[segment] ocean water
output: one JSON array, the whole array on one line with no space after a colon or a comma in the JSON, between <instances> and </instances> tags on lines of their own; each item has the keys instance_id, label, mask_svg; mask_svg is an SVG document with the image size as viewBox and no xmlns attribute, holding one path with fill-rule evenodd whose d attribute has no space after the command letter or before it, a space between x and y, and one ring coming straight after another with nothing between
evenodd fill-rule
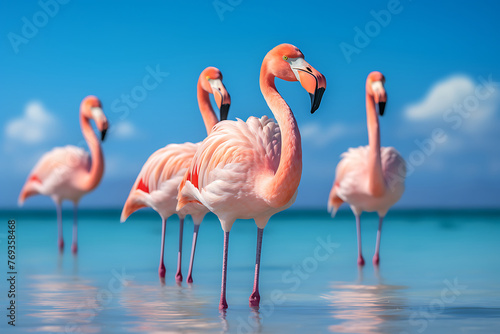
<instances>
[{"instance_id":1,"label":"ocean water","mask_svg":"<svg viewBox=\"0 0 500 334\"><path fill-rule=\"evenodd\" d=\"M119 210L80 210L79 239L79 255L73 256L70 250L71 241L72 211L64 211L65 252L60 255L56 247L57 230L55 211L0 211L3 223L0 232L0 259L2 274L0 289L0 333L465 333L500 333L500 211L390 211L383 226L380 269L375 269L371 262L375 244L377 217L371 213L362 215L363 252L367 263L361 270L356 264L357 250L354 217L347 211L332 219L323 211L287 211L273 217L264 231L261 272L261 309L253 310L248 307L248 298L252 290L257 229L253 221L237 221L230 233L227 296L229 309L222 314L218 309L220 290L223 233L215 216L209 214L200 228L192 285L175 283L179 226L177 217L168 220L165 256L167 274L165 282L160 282L157 275L161 229L161 219L152 211L137 212L125 223L119 224ZM16 327L8 325L8 312L7 223L8 219L16 219ZM193 225L188 217L184 227L183 275L187 274Z\"/></svg>"}]
</instances>

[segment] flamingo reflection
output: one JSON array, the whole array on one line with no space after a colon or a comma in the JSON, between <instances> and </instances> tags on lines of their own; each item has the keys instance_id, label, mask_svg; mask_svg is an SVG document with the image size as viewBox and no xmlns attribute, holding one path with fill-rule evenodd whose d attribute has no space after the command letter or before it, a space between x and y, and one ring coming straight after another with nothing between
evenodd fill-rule
<instances>
[{"instance_id":1,"label":"flamingo reflection","mask_svg":"<svg viewBox=\"0 0 500 334\"><path fill-rule=\"evenodd\" d=\"M332 288L330 292L321 297L327 300L333 309L331 316L337 320L334 325L329 326L329 331L337 333L353 333L372 334L387 333L388 320L395 320L403 317L401 310L404 304L404 299L401 295L401 290L406 288L402 286L390 285L379 283L375 285L363 284L363 280L362 273L358 273L358 280L354 283L338 283L332 284ZM379 274L376 273L377 279Z\"/></svg>"}]
</instances>

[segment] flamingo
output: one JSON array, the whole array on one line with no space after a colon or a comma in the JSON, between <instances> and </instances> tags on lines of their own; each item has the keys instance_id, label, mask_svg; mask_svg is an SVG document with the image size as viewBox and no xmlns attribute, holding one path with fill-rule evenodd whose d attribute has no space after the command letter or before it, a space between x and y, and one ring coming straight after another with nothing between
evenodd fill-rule
<instances>
[{"instance_id":1,"label":"flamingo","mask_svg":"<svg viewBox=\"0 0 500 334\"><path fill-rule=\"evenodd\" d=\"M278 92L274 82L275 77L290 81L299 81L310 94L312 103L311 114L318 109L326 84L324 76L314 69L304 60L304 56L298 48L289 44L281 44L271 50L264 58L260 74L260 85L262 93L277 122L265 116L261 118L251 117L245 122L241 120L220 122L199 147L180 186L177 210L192 202L200 202L219 218L224 234L224 244L221 291L219 310L227 310L226 291L227 265L229 233L236 219L254 219L258 229L254 287L249 300L250 307L258 307L260 299L258 287L263 230L271 216L290 207L295 200L302 170L301 138L295 118L290 108Z\"/></svg>"},{"instance_id":2,"label":"flamingo","mask_svg":"<svg viewBox=\"0 0 500 334\"><path fill-rule=\"evenodd\" d=\"M192 273L196 243L199 226L208 210L198 203L194 203L180 210L176 210L178 187L200 143L185 143L181 144L170 144L154 152L148 159L142 168L132 188L123 208L121 216L121 222L125 222L132 213L143 207L151 207L162 217L162 229L160 263L158 272L160 279L165 277L164 252L166 222L169 217L175 214L179 216L180 223L178 261L176 276L176 281L181 283L182 279L181 269L183 224L185 216L191 214L194 224L193 241L187 282L192 283ZM206 128L208 135L218 120L211 105L209 94L213 94L220 111L221 120L227 119L228 112L230 105L230 97L222 81L222 75L220 70L214 67L208 67L202 71L198 79L197 90L198 103Z\"/></svg>"},{"instance_id":3,"label":"flamingo","mask_svg":"<svg viewBox=\"0 0 500 334\"><path fill-rule=\"evenodd\" d=\"M104 158L100 143L91 125L90 120L94 121L101 134L101 141L103 141L108 127L108 121L103 112L100 100L94 96L87 96L82 102L80 108L80 123L83 135L90 150L90 156L86 151L79 147L69 145L64 147L55 148L43 155L30 173L19 195L18 203L21 207L27 198L39 194L49 196L56 203L58 226L58 246L61 253L64 248L61 205L63 200L71 200L74 205L74 216L72 250L73 254L77 254L77 210L79 201L81 197L96 188L100 182L104 171Z\"/></svg>"},{"instance_id":4,"label":"flamingo","mask_svg":"<svg viewBox=\"0 0 500 334\"><path fill-rule=\"evenodd\" d=\"M360 216L363 211L372 212L376 211L379 216L379 223L373 264L378 267L380 260L379 251L383 219L388 211L401 197L404 191L404 181L406 174L406 168L405 161L394 147L380 147L380 140L379 121L375 105L377 104L380 117L384 114L387 96L384 86L385 78L380 72L374 71L369 74L366 81L366 108L369 145L350 149L341 155L342 159L337 166L335 180L329 196L328 205L328 211L334 216L340 205L344 202L349 204L356 218L358 249L358 265L363 266L365 262L362 255L360 221Z\"/></svg>"}]
</instances>

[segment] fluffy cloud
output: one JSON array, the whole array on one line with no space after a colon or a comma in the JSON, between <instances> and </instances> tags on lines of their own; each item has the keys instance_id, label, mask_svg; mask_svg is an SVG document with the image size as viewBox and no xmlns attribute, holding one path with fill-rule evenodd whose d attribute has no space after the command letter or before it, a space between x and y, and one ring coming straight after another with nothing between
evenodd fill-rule
<instances>
[{"instance_id":1,"label":"fluffy cloud","mask_svg":"<svg viewBox=\"0 0 500 334\"><path fill-rule=\"evenodd\" d=\"M304 140L309 142L314 145L319 147L323 147L333 142L337 139L352 133L358 133L361 131L358 129L353 129L348 126L344 124L339 123L335 123L328 125L322 125L317 122L311 122L303 125L300 129L301 136Z\"/></svg>"},{"instance_id":2,"label":"fluffy cloud","mask_svg":"<svg viewBox=\"0 0 500 334\"><path fill-rule=\"evenodd\" d=\"M22 116L22 117L11 120L5 125L5 134L6 138L15 141L30 145L43 142L53 137L57 133L56 129L58 125L58 121L51 113L47 111L41 103L37 101L33 101L28 103Z\"/></svg>"},{"instance_id":3,"label":"fluffy cloud","mask_svg":"<svg viewBox=\"0 0 500 334\"><path fill-rule=\"evenodd\" d=\"M120 121L119 123L112 125L111 129L112 133L113 136L119 139L130 139L136 136L138 132L136 128L131 122L127 121Z\"/></svg>"},{"instance_id":4,"label":"fluffy cloud","mask_svg":"<svg viewBox=\"0 0 500 334\"><path fill-rule=\"evenodd\" d=\"M414 121L441 120L453 126L454 130L466 123L464 130L473 130L486 123L494 114L495 109L499 106L499 85L491 80L491 76L488 78L479 77L477 81L467 76L461 75L454 75L438 82L433 85L423 99L406 107L405 112L407 119Z\"/></svg>"}]
</instances>

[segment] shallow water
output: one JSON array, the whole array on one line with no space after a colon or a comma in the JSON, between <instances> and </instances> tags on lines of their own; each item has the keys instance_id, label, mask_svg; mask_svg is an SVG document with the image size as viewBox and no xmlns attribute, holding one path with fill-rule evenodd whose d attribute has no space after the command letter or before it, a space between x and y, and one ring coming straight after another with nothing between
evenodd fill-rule
<instances>
[{"instance_id":1,"label":"shallow water","mask_svg":"<svg viewBox=\"0 0 500 334\"><path fill-rule=\"evenodd\" d=\"M372 261L378 218L370 213L362 216L363 249L367 265L360 270L356 263L357 250L354 218L350 212L342 212L333 220L323 211L290 211L274 216L264 231L261 273L261 307L259 311L248 308L248 298L252 290L257 228L251 221L237 221L233 227L229 241L228 280L227 293L229 308L224 314L218 311L220 287L223 233L215 217L210 214L200 228L192 285L175 283L179 225L176 217L168 221L165 257L167 276L163 284L157 277L161 223L157 214L148 211L135 214L124 224L119 224L119 211L80 211L78 257L70 253L72 212L64 212L65 253L59 256L56 245L56 211L2 211L2 220L15 219L17 223L16 327L8 326L6 318L8 304L6 279L1 280L1 332L74 333L399 333L491 333L500 331L500 211L391 211L385 220L382 238L380 269L375 271ZM184 228L183 275L187 274L193 224L188 218ZM0 232L2 263L6 262L6 225ZM8 268L2 265L5 277Z\"/></svg>"}]
</instances>

